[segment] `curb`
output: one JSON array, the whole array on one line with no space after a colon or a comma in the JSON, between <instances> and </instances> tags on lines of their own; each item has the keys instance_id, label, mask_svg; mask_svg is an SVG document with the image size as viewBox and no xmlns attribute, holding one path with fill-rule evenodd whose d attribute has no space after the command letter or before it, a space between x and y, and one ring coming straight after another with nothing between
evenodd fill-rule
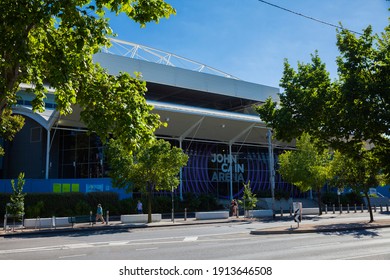
<instances>
[{"instance_id":1,"label":"curb","mask_svg":"<svg viewBox=\"0 0 390 280\"><path fill-rule=\"evenodd\" d=\"M255 235L259 235L280 234L289 234L312 233L325 233L332 232L349 231L364 230L368 229L389 228L390 224L369 224L359 225L341 226L337 226L337 224L331 224L329 225L324 225L320 228L306 228L308 229L300 228L296 228L290 229L292 228L274 229L254 230L249 233Z\"/></svg>"},{"instance_id":2,"label":"curb","mask_svg":"<svg viewBox=\"0 0 390 280\"><path fill-rule=\"evenodd\" d=\"M29 229L25 231L22 230L13 232L4 232L0 233L0 237L8 238L12 237L34 235L55 235L63 233L73 233L90 232L94 231L97 232L101 231L118 230L123 230L145 228L154 228L169 227L202 225L209 224L227 223L242 222L246 220L230 219L222 220L208 220L200 221L192 222L194 221L176 223L172 222L173 223L166 222L162 223L140 224L123 224L119 223L104 225L72 227L41 229Z\"/></svg>"},{"instance_id":3,"label":"curb","mask_svg":"<svg viewBox=\"0 0 390 280\"><path fill-rule=\"evenodd\" d=\"M53 228L20 230L13 232L0 232L0 237L9 238L21 236L46 235L59 235L65 233L79 234L83 232L102 232L112 230L125 230L145 228L156 228L180 226L190 226L211 224L247 222L249 220L241 217L236 219L234 218L215 220L197 220L172 222L170 219L162 222L146 224L123 224L115 221L107 225L103 225L72 227ZM315 225L311 224L306 224L299 228L289 228L285 226L279 227L272 227L250 231L251 235L289 234L312 233L321 233L345 231L349 231L369 229L384 228L390 227L390 220L386 220L386 222L377 221L373 223L361 222L363 221L345 224L319 224ZM258 221L269 219L256 219Z\"/></svg>"}]
</instances>

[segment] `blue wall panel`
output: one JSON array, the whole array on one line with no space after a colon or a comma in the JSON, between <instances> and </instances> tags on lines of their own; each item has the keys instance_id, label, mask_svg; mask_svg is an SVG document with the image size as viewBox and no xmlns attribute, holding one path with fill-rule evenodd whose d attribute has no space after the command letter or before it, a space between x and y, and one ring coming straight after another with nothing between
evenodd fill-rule
<instances>
[{"instance_id":1,"label":"blue wall panel","mask_svg":"<svg viewBox=\"0 0 390 280\"><path fill-rule=\"evenodd\" d=\"M52 192L56 193L75 192L80 192L84 193L91 192L114 192L118 193L121 199L126 198L131 196L131 194L127 194L123 189L112 188L112 183L110 178L92 178L90 179L26 179L25 184L23 190L24 193L48 193ZM6 180L2 179L4 180L0 180L0 193L12 193L11 180ZM16 185L17 181L18 180L14 180Z\"/></svg>"}]
</instances>

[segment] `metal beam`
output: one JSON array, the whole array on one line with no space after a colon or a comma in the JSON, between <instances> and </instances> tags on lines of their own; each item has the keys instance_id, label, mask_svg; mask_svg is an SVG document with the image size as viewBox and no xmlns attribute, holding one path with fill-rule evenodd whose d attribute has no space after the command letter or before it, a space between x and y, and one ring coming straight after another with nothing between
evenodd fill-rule
<instances>
[{"instance_id":1,"label":"metal beam","mask_svg":"<svg viewBox=\"0 0 390 280\"><path fill-rule=\"evenodd\" d=\"M243 130L229 141L229 145L230 145L234 144L237 140L238 139L245 134L251 130L252 130L252 128L258 123L254 123L250 125L250 126Z\"/></svg>"},{"instance_id":2,"label":"metal beam","mask_svg":"<svg viewBox=\"0 0 390 280\"><path fill-rule=\"evenodd\" d=\"M180 139L181 141L185 139L190 133L202 123L205 117L204 116L200 119L188 129L183 133L182 134L181 136L180 134Z\"/></svg>"}]
</instances>

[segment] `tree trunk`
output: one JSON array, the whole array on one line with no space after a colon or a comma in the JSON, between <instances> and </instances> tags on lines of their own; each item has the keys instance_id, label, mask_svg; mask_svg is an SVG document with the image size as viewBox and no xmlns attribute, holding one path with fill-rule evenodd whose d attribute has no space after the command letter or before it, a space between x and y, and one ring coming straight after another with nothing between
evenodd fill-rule
<instances>
[{"instance_id":1,"label":"tree trunk","mask_svg":"<svg viewBox=\"0 0 390 280\"><path fill-rule=\"evenodd\" d=\"M373 212L372 211L370 198L368 194L368 191L365 191L364 193L367 200L367 206L369 210L370 216L370 221L369 221L370 223L374 222Z\"/></svg>"},{"instance_id":2,"label":"tree trunk","mask_svg":"<svg viewBox=\"0 0 390 280\"><path fill-rule=\"evenodd\" d=\"M319 211L319 215L322 215L322 209L321 194L321 188L320 188L318 189L317 190L317 196Z\"/></svg>"},{"instance_id":3,"label":"tree trunk","mask_svg":"<svg viewBox=\"0 0 390 280\"><path fill-rule=\"evenodd\" d=\"M17 85L16 84L20 75L20 63L15 63L17 64L9 67L9 68L5 67L5 69L3 69L5 73L5 87L1 88L0 97L0 114L4 109L4 108L8 106L8 102L9 100L5 97L10 97L9 91L10 92L12 97L14 90L16 94ZM8 55L5 55L5 59L7 60ZM11 98L12 101L15 98Z\"/></svg>"},{"instance_id":4,"label":"tree trunk","mask_svg":"<svg viewBox=\"0 0 390 280\"><path fill-rule=\"evenodd\" d=\"M148 202L147 201L148 205L148 223L151 223L152 221L152 186L150 185L147 187L149 188L147 192Z\"/></svg>"}]
</instances>

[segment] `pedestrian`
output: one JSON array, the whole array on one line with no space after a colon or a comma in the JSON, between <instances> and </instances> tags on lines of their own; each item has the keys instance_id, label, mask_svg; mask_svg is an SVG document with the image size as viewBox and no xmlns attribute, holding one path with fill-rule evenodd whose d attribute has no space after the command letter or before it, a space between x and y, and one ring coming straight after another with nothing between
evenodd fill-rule
<instances>
[{"instance_id":1,"label":"pedestrian","mask_svg":"<svg viewBox=\"0 0 390 280\"><path fill-rule=\"evenodd\" d=\"M235 216L235 203L234 198L231 202L231 206L230 204L231 210L231 216Z\"/></svg>"},{"instance_id":2,"label":"pedestrian","mask_svg":"<svg viewBox=\"0 0 390 280\"><path fill-rule=\"evenodd\" d=\"M234 216L238 217L238 204L236 200L234 198L231 202L231 206L232 216Z\"/></svg>"},{"instance_id":3,"label":"pedestrian","mask_svg":"<svg viewBox=\"0 0 390 280\"><path fill-rule=\"evenodd\" d=\"M238 204L237 200L234 200L234 204L235 212L237 219L239 217L239 213Z\"/></svg>"},{"instance_id":4,"label":"pedestrian","mask_svg":"<svg viewBox=\"0 0 390 280\"><path fill-rule=\"evenodd\" d=\"M102 204L98 204L96 214L96 222L100 221L98 220L102 221L102 224L106 223L105 222L103 215L103 209L101 205Z\"/></svg>"},{"instance_id":5,"label":"pedestrian","mask_svg":"<svg viewBox=\"0 0 390 280\"><path fill-rule=\"evenodd\" d=\"M141 201L139 200L138 199L137 208L137 212L138 214L142 214L143 212L143 206Z\"/></svg>"}]
</instances>

